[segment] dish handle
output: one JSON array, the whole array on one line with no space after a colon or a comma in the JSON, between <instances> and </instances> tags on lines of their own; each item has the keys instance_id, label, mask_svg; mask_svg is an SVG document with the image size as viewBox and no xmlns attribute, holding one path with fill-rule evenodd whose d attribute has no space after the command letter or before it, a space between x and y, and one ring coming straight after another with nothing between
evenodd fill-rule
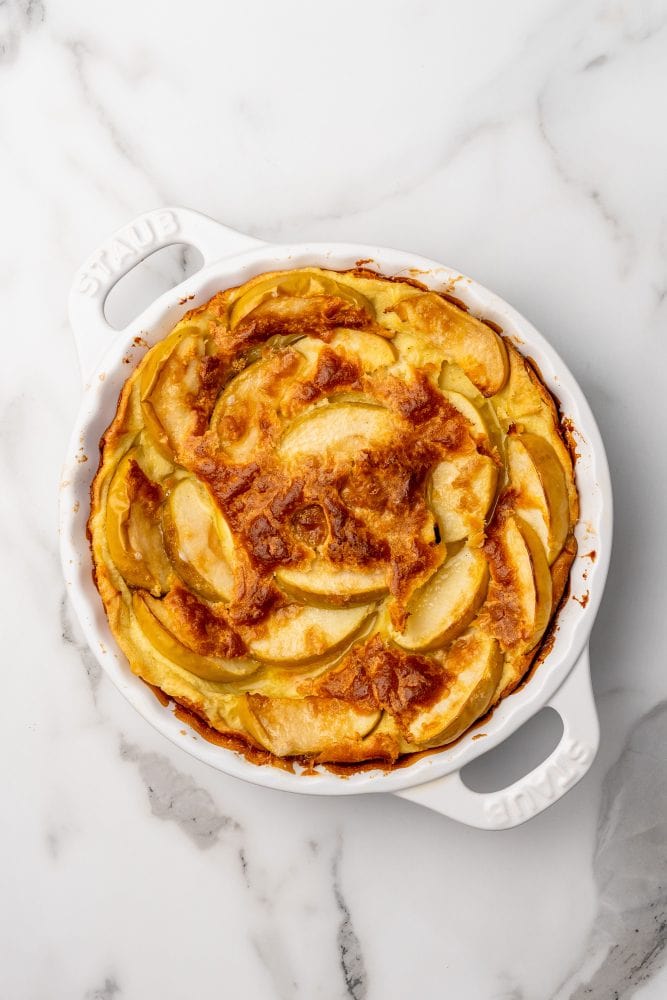
<instances>
[{"instance_id":1,"label":"dish handle","mask_svg":"<svg viewBox=\"0 0 667 1000\"><path fill-rule=\"evenodd\" d=\"M259 246L262 242L223 225L204 215L190 209L172 206L158 209L139 216L116 232L97 249L76 272L69 296L69 314L84 379L88 376L111 343L122 332L115 329L105 320L104 305L109 292L120 279L156 251L174 244L186 244L194 247L202 254L204 267L225 257Z\"/></svg>"},{"instance_id":2,"label":"dish handle","mask_svg":"<svg viewBox=\"0 0 667 1000\"><path fill-rule=\"evenodd\" d=\"M396 794L470 826L490 830L500 830L518 826L537 815L558 800L586 774L593 762L599 745L599 724L591 687L589 650L587 645L567 677L548 704L560 714L563 725L562 736L552 753L534 769L509 786L491 793L479 793L467 788L458 771L436 780L401 790Z\"/></svg>"}]
</instances>

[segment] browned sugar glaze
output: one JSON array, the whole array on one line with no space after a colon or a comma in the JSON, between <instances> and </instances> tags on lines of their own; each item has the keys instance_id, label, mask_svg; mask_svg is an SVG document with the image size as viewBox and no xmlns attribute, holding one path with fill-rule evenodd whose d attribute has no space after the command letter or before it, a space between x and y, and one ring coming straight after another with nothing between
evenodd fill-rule
<instances>
[{"instance_id":1,"label":"browned sugar glaze","mask_svg":"<svg viewBox=\"0 0 667 1000\"><path fill-rule=\"evenodd\" d=\"M534 658L565 586L575 547L576 489L553 403L538 376L511 345L471 316L413 282L391 282L362 269L341 275L312 270L261 277L222 293L184 318L167 340L156 345L125 385L114 421L101 442L101 463L92 491L90 530L96 578L112 629L136 673L202 719L228 746L253 748L251 759L265 761L268 755L335 762L387 761L450 742L517 685ZM467 560L461 586L478 588L449 624L427 622L440 598L457 605L446 575ZM318 418L329 419L333 409L342 414L343 443L310 441ZM341 588L309 589L308 574L320 566ZM369 429L348 446L344 428L351 422ZM478 518L483 482L489 495ZM227 579L216 561L232 565Z\"/></svg>"}]
</instances>

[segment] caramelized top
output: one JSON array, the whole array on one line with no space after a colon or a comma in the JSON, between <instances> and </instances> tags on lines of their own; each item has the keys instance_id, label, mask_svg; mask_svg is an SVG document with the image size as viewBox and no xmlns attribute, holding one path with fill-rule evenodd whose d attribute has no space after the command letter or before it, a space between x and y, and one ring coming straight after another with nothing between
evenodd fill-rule
<instances>
[{"instance_id":1,"label":"caramelized top","mask_svg":"<svg viewBox=\"0 0 667 1000\"><path fill-rule=\"evenodd\" d=\"M310 268L259 276L188 313L167 337L151 348L125 385L115 419L101 441L101 463L92 491L90 530L96 578L113 630L134 671L204 719L218 732L279 755L342 762L390 757L451 741L518 683L535 654L562 589L574 550L572 531L577 512L572 470L553 402L533 369L500 334L450 301L411 282L389 280L362 269L341 274Z\"/></svg>"}]
</instances>

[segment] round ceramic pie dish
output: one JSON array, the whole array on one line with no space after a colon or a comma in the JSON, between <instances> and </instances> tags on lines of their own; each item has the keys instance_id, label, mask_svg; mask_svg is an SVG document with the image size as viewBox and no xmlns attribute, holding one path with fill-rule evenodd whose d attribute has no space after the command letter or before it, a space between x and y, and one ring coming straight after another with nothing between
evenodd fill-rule
<instances>
[{"instance_id":1,"label":"round ceramic pie dish","mask_svg":"<svg viewBox=\"0 0 667 1000\"><path fill-rule=\"evenodd\" d=\"M611 547L611 494L604 450L594 420L578 387L559 358L530 325L504 302L463 276L431 261L383 248L347 244L273 246L245 237L189 210L170 208L146 214L115 234L77 273L70 300L70 311L86 385L65 468L61 496L61 530L63 565L71 598L91 647L107 672L135 707L163 733L199 758L225 772L264 785L311 794L346 794L390 790L473 825L495 829L515 825L547 807L587 771L597 748L598 732L588 670L587 641L603 587ZM498 705L489 717L449 746L409 759L391 771L379 765L344 775L320 766L287 770L258 764L183 727L170 705L162 704L131 670L113 638L92 579L91 555L86 530L90 488L99 441L114 416L120 390L147 350L163 338L185 314L209 301L215 294L270 272L320 267L330 273L349 271L362 264L368 273L404 280L418 279L420 287L452 296L474 315L502 334L507 344L532 360L547 388L560 403L563 424L576 450L575 474L581 512L575 531L578 553L571 568L569 597L561 606L555 627L528 682ZM489 795L471 792L460 778L460 770L466 763L495 746L547 703L560 714L564 730L557 747L542 764L511 787ZM117 280L157 249L176 242L196 246L205 261L201 271L161 297L122 331L111 330L104 317L104 301Z\"/></svg>"}]
</instances>

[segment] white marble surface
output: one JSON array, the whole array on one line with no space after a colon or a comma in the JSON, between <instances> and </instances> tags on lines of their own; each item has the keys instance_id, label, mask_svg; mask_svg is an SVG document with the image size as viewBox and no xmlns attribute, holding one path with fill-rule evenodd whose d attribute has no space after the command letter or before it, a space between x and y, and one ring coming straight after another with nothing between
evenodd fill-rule
<instances>
[{"instance_id":1,"label":"white marble surface","mask_svg":"<svg viewBox=\"0 0 667 1000\"><path fill-rule=\"evenodd\" d=\"M305 4L293 2L85 3L80 0L1 0L0 5L0 275L3 359L0 369L0 528L3 664L0 871L0 996L5 1000L176 1000L191 996L247 997L251 1000L395 1000L450 997L465 1000L656 1000L667 995L665 944L667 913L667 684L664 623L665 505L664 380L667 361L667 2L663 0L490 0ZM57 552L56 504L61 461L81 388L65 306L74 266L107 234L145 209L171 202L188 205L267 240L358 240L412 249L468 272L515 304L552 340L588 394L607 444L615 487L617 533L609 585L592 639L593 678L602 724L602 749L589 776L553 808L520 829L495 835L474 831L392 797L317 800L251 787L202 766L148 728L101 675L66 608ZM527 752L525 740L504 758Z\"/></svg>"}]
</instances>

